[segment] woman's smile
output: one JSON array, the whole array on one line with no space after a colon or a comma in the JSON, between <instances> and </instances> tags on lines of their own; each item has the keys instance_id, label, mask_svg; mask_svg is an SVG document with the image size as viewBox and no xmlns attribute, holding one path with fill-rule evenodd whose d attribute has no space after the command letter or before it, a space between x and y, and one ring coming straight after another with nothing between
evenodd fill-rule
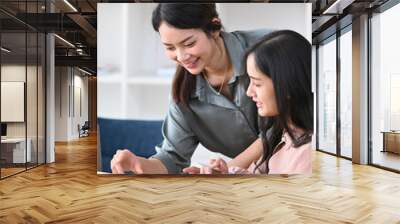
<instances>
[{"instance_id":1,"label":"woman's smile","mask_svg":"<svg viewBox=\"0 0 400 224\"><path fill-rule=\"evenodd\" d=\"M181 65L188 69L192 69L196 68L198 60L200 59L198 58L195 59L188 62L184 62L180 63L183 64Z\"/></svg>"}]
</instances>

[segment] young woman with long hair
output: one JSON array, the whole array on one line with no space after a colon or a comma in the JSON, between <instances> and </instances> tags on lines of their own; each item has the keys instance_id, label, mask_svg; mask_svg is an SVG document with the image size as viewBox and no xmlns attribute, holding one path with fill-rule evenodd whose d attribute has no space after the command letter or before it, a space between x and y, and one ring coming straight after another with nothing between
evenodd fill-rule
<instances>
[{"instance_id":1,"label":"young woman with long hair","mask_svg":"<svg viewBox=\"0 0 400 224\"><path fill-rule=\"evenodd\" d=\"M165 48L167 57L176 62L177 67L172 86L172 100L162 128L164 139L162 143L156 147L157 153L150 158L138 157L128 149L117 151L111 162L111 168L114 173L122 174L127 171L132 171L136 173L167 173L174 174L181 173L183 168L188 167L191 163L191 158L195 150L200 143L211 151L218 152L232 158L238 158L230 165L246 166L249 158L258 158L262 153L262 145L257 120L257 109L254 102L245 94L250 81L245 71L242 59L246 49L270 31L266 30L224 32L216 8L216 4L181 4L165 3L157 6L153 12L152 23L154 30L160 34L160 38ZM191 169L186 172L195 173L199 171Z\"/></svg>"},{"instance_id":2,"label":"young woman with long hair","mask_svg":"<svg viewBox=\"0 0 400 224\"><path fill-rule=\"evenodd\" d=\"M250 167L231 166L221 159L210 160L210 165L202 168L200 172L205 174L218 173L240 173L244 174L255 173L280 174L310 174L312 170L312 149L311 142L313 131L313 94L311 88L311 45L308 40L294 31L284 30L270 33L248 50L245 56L247 72L251 81L246 93L257 104L263 143L263 155L255 160L248 158L251 163Z\"/></svg>"}]
</instances>

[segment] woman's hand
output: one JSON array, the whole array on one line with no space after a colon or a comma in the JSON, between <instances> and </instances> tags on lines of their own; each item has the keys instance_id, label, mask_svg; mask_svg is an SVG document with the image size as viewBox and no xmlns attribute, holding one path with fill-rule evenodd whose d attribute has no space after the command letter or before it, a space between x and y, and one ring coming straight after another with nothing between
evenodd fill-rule
<instances>
[{"instance_id":1,"label":"woman's hand","mask_svg":"<svg viewBox=\"0 0 400 224\"><path fill-rule=\"evenodd\" d=\"M219 158L217 159L213 159L209 160L209 165L203 166L202 166L199 168L194 166L188 167L183 169L183 173L190 174L227 174L229 173L227 164L223 159Z\"/></svg>"},{"instance_id":2,"label":"woman's hand","mask_svg":"<svg viewBox=\"0 0 400 224\"><path fill-rule=\"evenodd\" d=\"M122 150L117 150L116 153L111 161L111 165L112 173L115 174L125 174L126 171L131 171L135 173L136 174L142 174L143 172L141 161L135 154L130 151L126 149Z\"/></svg>"},{"instance_id":3,"label":"woman's hand","mask_svg":"<svg viewBox=\"0 0 400 224\"><path fill-rule=\"evenodd\" d=\"M209 160L209 164L208 168L204 168L204 170L203 172L207 174L227 174L229 173L229 169L227 163L223 159L219 158L217 159L213 159Z\"/></svg>"},{"instance_id":4,"label":"woman's hand","mask_svg":"<svg viewBox=\"0 0 400 224\"><path fill-rule=\"evenodd\" d=\"M193 166L185 168L181 171L185 174L200 174L200 168Z\"/></svg>"}]
</instances>

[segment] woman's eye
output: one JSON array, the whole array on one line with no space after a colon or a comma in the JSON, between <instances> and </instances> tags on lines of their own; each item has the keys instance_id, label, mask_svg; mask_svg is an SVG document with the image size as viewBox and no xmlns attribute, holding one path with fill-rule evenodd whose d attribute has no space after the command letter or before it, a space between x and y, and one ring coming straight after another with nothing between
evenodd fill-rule
<instances>
[{"instance_id":1,"label":"woman's eye","mask_svg":"<svg viewBox=\"0 0 400 224\"><path fill-rule=\"evenodd\" d=\"M166 50L171 51L175 50L174 49L173 47L167 47Z\"/></svg>"},{"instance_id":2,"label":"woman's eye","mask_svg":"<svg viewBox=\"0 0 400 224\"><path fill-rule=\"evenodd\" d=\"M194 46L195 42L191 42L191 43L185 45L186 47L190 47Z\"/></svg>"}]
</instances>

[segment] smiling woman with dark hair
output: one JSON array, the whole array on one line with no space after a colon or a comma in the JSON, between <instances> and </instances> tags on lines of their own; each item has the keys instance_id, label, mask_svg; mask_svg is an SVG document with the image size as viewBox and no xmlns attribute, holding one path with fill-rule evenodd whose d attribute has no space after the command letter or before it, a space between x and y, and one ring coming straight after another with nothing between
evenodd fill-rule
<instances>
[{"instance_id":1,"label":"smiling woman with dark hair","mask_svg":"<svg viewBox=\"0 0 400 224\"><path fill-rule=\"evenodd\" d=\"M172 86L172 101L162 127L164 141L156 147L157 153L148 159L137 156L129 150L118 150L111 162L112 172L122 174L126 171L132 171L136 173L168 173L175 174L184 172L197 174L198 170L181 170L191 164L191 158L195 150L200 143L208 149L212 151L221 153L231 158L238 158L230 165L246 166L249 158L258 158L262 153L262 142L259 136L257 109L254 103L245 93L250 81L245 72L242 59L245 52L250 46L270 31L266 30L224 32L214 4L180 4L164 3L157 6L153 12L152 23L154 30L160 34L160 38L165 48L166 56L177 63L177 67Z\"/></svg>"},{"instance_id":2,"label":"smiling woman with dark hair","mask_svg":"<svg viewBox=\"0 0 400 224\"><path fill-rule=\"evenodd\" d=\"M313 95L311 89L311 45L304 37L297 33L292 31L278 31L268 35L261 41L250 49L247 54L247 68L251 81L247 94L257 103L258 113L263 118L261 128L262 132L264 153L262 158L259 162L256 167L265 166L260 171L266 173L293 174L310 174L312 169L311 165L312 159L312 153L311 142L313 131Z\"/></svg>"},{"instance_id":3,"label":"smiling woman with dark hair","mask_svg":"<svg viewBox=\"0 0 400 224\"><path fill-rule=\"evenodd\" d=\"M248 167L240 167L230 166L220 159L210 161L210 166L201 168L201 173L235 173L257 173L280 174L310 174L312 170L312 149L311 142L313 131L313 94L311 90L311 43L295 31L284 30L270 33L248 50L245 56L247 72L250 77L251 82L246 93L257 105L262 134L264 154L258 159L251 161L252 165Z\"/></svg>"}]
</instances>

